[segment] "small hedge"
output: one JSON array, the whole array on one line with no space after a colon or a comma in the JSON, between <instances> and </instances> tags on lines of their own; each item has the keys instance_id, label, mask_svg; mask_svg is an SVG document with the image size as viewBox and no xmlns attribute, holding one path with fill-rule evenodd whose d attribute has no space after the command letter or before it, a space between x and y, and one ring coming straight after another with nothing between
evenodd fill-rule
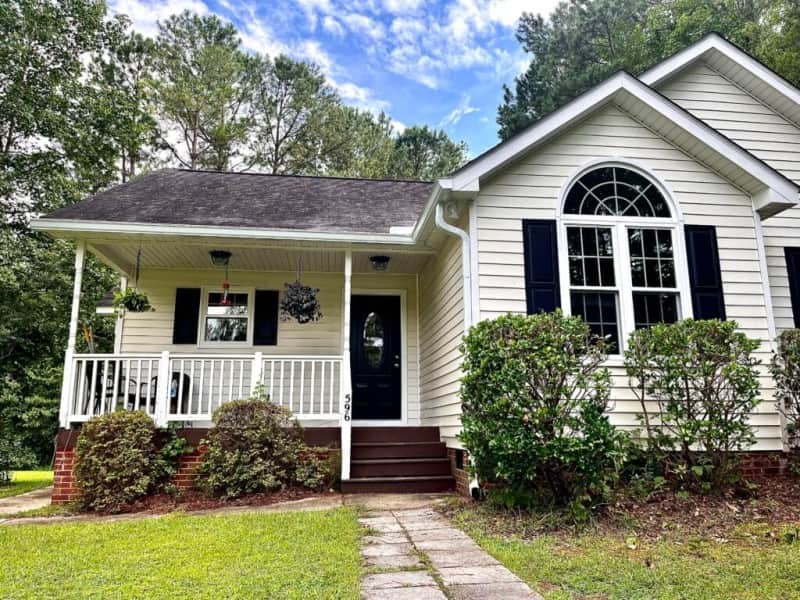
<instances>
[{"instance_id":1,"label":"small hedge","mask_svg":"<svg viewBox=\"0 0 800 600\"><path fill-rule=\"evenodd\" d=\"M142 411L119 411L93 418L82 427L76 446L76 463L74 469L75 482L80 494L80 503L84 509L105 512L121 512L136 500L149 494L154 488L159 477L156 438L157 430L152 419Z\"/></svg>"},{"instance_id":2,"label":"small hedge","mask_svg":"<svg viewBox=\"0 0 800 600\"><path fill-rule=\"evenodd\" d=\"M736 322L730 321L688 319L671 324L657 324L650 328L637 330L630 336L625 354L625 364L631 387L639 399L642 410L640 417L645 429L648 450L651 456L662 462L669 474L688 486L708 491L736 481L738 477L736 452L747 449L756 441L749 417L760 401L757 366L759 361L751 355L759 346L759 342L738 331Z\"/></svg>"},{"instance_id":3,"label":"small hedge","mask_svg":"<svg viewBox=\"0 0 800 600\"><path fill-rule=\"evenodd\" d=\"M787 433L790 447L795 450L800 450L800 329L784 330L778 337L776 351L773 355L770 366L770 370L775 380L776 388L775 397L778 410L786 417Z\"/></svg>"},{"instance_id":4,"label":"small hedge","mask_svg":"<svg viewBox=\"0 0 800 600\"><path fill-rule=\"evenodd\" d=\"M463 431L461 438L472 459L473 468L482 482L492 484L490 493L507 505L569 505L575 515L580 516L606 500L616 483L630 450L629 435L612 427L605 413L608 404L610 382L609 371L600 365L606 357L606 343L592 334L586 324L578 317L567 317L557 312L532 316L508 315L476 324L463 341L464 373L461 386Z\"/></svg>"},{"instance_id":5,"label":"small hedge","mask_svg":"<svg viewBox=\"0 0 800 600\"><path fill-rule=\"evenodd\" d=\"M325 462L319 460L314 452L305 445L300 426L288 410L267 401L251 399L226 403L214 412L214 425L203 444L206 448L198 472L197 486L208 493L228 498L235 498L248 494L269 492L291 485L320 489L330 484L332 477Z\"/></svg>"}]
</instances>

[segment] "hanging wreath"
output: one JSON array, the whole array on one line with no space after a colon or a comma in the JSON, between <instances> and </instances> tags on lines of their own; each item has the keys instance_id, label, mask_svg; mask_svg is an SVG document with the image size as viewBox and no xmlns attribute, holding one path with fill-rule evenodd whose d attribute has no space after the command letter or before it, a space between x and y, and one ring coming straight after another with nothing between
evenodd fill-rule
<instances>
[{"instance_id":1,"label":"hanging wreath","mask_svg":"<svg viewBox=\"0 0 800 600\"><path fill-rule=\"evenodd\" d=\"M290 319L294 319L301 324L317 321L322 317L321 306L317 296L320 290L301 284L301 262L298 258L297 277L294 283L286 283L284 292L280 302L281 316L281 321L286 321Z\"/></svg>"},{"instance_id":2,"label":"hanging wreath","mask_svg":"<svg viewBox=\"0 0 800 600\"><path fill-rule=\"evenodd\" d=\"M141 252L141 247L138 248L135 271L135 282L134 287L119 291L114 291L114 297L112 304L117 315L122 316L126 312L134 312L141 313L155 310L150 304L148 296L138 289L139 283Z\"/></svg>"}]
</instances>

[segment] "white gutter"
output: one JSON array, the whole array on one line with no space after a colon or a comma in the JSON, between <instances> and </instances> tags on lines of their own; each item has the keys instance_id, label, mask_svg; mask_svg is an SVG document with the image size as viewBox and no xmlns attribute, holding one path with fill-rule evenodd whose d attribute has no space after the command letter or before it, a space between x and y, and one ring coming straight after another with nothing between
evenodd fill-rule
<instances>
[{"instance_id":1,"label":"white gutter","mask_svg":"<svg viewBox=\"0 0 800 600\"><path fill-rule=\"evenodd\" d=\"M463 280L462 284L463 292L464 314L463 318L465 335L467 334L472 324L471 262L470 255L470 237L466 231L447 222L444 218L442 203L438 202L435 208L435 224L446 233L457 237L461 240L462 246L462 272Z\"/></svg>"},{"instance_id":2,"label":"white gutter","mask_svg":"<svg viewBox=\"0 0 800 600\"><path fill-rule=\"evenodd\" d=\"M136 235L214 237L221 237L239 239L259 239L361 243L413 245L417 242L412 235L320 232L316 231L277 229L268 229L222 226L204 226L169 224L157 224L102 221L87 221L72 219L60 219L40 218L31 222L32 229L49 232L80 233L94 234L101 233L112 233Z\"/></svg>"}]
</instances>

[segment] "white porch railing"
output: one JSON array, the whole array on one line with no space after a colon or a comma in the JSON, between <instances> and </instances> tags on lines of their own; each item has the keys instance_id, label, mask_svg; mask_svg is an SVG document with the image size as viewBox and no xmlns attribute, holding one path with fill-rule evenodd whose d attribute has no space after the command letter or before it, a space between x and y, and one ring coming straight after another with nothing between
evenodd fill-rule
<instances>
[{"instance_id":1,"label":"white porch railing","mask_svg":"<svg viewBox=\"0 0 800 600\"><path fill-rule=\"evenodd\" d=\"M259 384L272 401L287 408L299 419L338 420L342 385L342 356L274 356L264 355L174 354L164 352L160 354L89 354L73 355L62 408L62 426L85 421L94 416L121 409L147 411L161 426L169 422L210 421L214 411L225 402L250 397Z\"/></svg>"}]
</instances>

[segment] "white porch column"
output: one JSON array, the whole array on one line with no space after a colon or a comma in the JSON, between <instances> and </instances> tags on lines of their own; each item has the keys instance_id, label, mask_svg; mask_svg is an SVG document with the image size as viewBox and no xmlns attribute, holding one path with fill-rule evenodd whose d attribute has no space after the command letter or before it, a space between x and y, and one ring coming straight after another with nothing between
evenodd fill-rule
<instances>
[{"instance_id":1,"label":"white porch column","mask_svg":"<svg viewBox=\"0 0 800 600\"><path fill-rule=\"evenodd\" d=\"M63 374L59 418L60 425L65 428L69 426L69 415L73 400L74 389L72 372L78 323L82 282L82 274L84 266L86 245L84 241L77 241L76 246L75 261L74 266L75 270L73 286L73 293L68 335Z\"/></svg>"},{"instance_id":2,"label":"white porch column","mask_svg":"<svg viewBox=\"0 0 800 600\"><path fill-rule=\"evenodd\" d=\"M124 322L124 316L121 314L117 314L115 318L114 343L114 354L121 354L122 350L122 341ZM123 275L120 279L120 291L124 293L127 288L127 277Z\"/></svg>"},{"instance_id":3,"label":"white porch column","mask_svg":"<svg viewBox=\"0 0 800 600\"><path fill-rule=\"evenodd\" d=\"M259 385L261 384L263 364L263 353L259 351L254 354L253 362L251 370L251 375L250 396L254 398L257 388L260 393ZM260 394L259 399L261 399Z\"/></svg>"},{"instance_id":4,"label":"white porch column","mask_svg":"<svg viewBox=\"0 0 800 600\"><path fill-rule=\"evenodd\" d=\"M343 302L342 359L341 382L340 386L341 390L340 420L341 426L341 457L342 463L341 480L350 480L351 431L352 389L350 357L350 326L351 318L350 311L351 299L352 251L348 249L345 254Z\"/></svg>"},{"instance_id":5,"label":"white porch column","mask_svg":"<svg viewBox=\"0 0 800 600\"><path fill-rule=\"evenodd\" d=\"M166 427L168 420L171 382L170 355L169 351L162 351L159 361L158 368L158 377L157 381L154 414L154 420L157 427Z\"/></svg>"}]
</instances>

